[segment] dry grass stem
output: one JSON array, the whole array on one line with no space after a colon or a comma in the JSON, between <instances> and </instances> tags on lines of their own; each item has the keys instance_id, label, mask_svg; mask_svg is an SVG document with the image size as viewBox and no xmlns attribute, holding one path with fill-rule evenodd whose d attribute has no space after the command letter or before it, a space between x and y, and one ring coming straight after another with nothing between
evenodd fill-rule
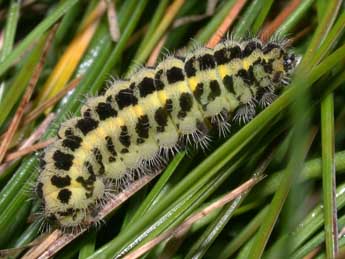
<instances>
[{"instance_id":1,"label":"dry grass stem","mask_svg":"<svg viewBox=\"0 0 345 259\"><path fill-rule=\"evenodd\" d=\"M123 259L133 259L138 258L150 250L161 242L173 236L180 236L184 234L190 228L192 224L209 214L216 209L222 207L226 204L230 202L244 193L248 191L256 184L264 178L262 177L253 177L218 200L202 210L192 215L179 226L169 230L158 236L152 240L147 242L142 246L133 252L125 256Z\"/></svg>"},{"instance_id":2,"label":"dry grass stem","mask_svg":"<svg viewBox=\"0 0 345 259\"><path fill-rule=\"evenodd\" d=\"M301 2L301 0L292 0L273 21L266 25L262 30L260 34L260 37L262 41L266 42L280 26L289 16L300 4Z\"/></svg>"},{"instance_id":3,"label":"dry grass stem","mask_svg":"<svg viewBox=\"0 0 345 259\"><path fill-rule=\"evenodd\" d=\"M238 0L230 10L227 16L208 42L206 46L210 48L214 48L220 41L225 35L226 33L229 29L244 6L246 2L246 0Z\"/></svg>"},{"instance_id":4,"label":"dry grass stem","mask_svg":"<svg viewBox=\"0 0 345 259\"><path fill-rule=\"evenodd\" d=\"M44 148L55 141L54 139L48 139L50 140L43 141L35 144L29 147L24 148L18 151L10 153L11 154L6 155L5 160L5 162L8 162L17 159L21 158L21 157L31 153L40 149Z\"/></svg>"},{"instance_id":5,"label":"dry grass stem","mask_svg":"<svg viewBox=\"0 0 345 259\"><path fill-rule=\"evenodd\" d=\"M39 126L31 135L30 137L21 144L17 151L19 151L29 147L35 142L39 139L40 139L43 134L54 118L55 116L55 114L51 113L45 119ZM8 162L1 165L0 166L0 174L9 166L13 163L9 162Z\"/></svg>"},{"instance_id":6,"label":"dry grass stem","mask_svg":"<svg viewBox=\"0 0 345 259\"><path fill-rule=\"evenodd\" d=\"M156 63L161 52L162 47L163 47L165 42L168 36L164 35L161 40L160 40L155 48L152 52L146 64L146 65L150 67L151 66L155 66Z\"/></svg>"},{"instance_id":7,"label":"dry grass stem","mask_svg":"<svg viewBox=\"0 0 345 259\"><path fill-rule=\"evenodd\" d=\"M81 76L72 81L58 93L54 96L41 104L29 113L24 117L23 125L26 125L34 120L48 108L53 106L55 104L69 92L77 86L82 78Z\"/></svg>"},{"instance_id":8,"label":"dry grass stem","mask_svg":"<svg viewBox=\"0 0 345 259\"><path fill-rule=\"evenodd\" d=\"M28 84L28 86L21 101L15 114L5 135L4 139L1 144L0 149L0 163L2 162L6 154L8 148L12 140L12 139L16 132L23 116L24 112L26 106L29 102L35 87L37 83L44 65L45 59L51 44L56 31L59 26L55 25L49 34L43 49L43 51L39 61L34 70L33 75Z\"/></svg>"},{"instance_id":9,"label":"dry grass stem","mask_svg":"<svg viewBox=\"0 0 345 259\"><path fill-rule=\"evenodd\" d=\"M107 0L107 13L109 28L110 33L111 37L114 42L118 42L118 41L120 37L120 32L117 15L115 4L114 5L113 1Z\"/></svg>"}]
</instances>

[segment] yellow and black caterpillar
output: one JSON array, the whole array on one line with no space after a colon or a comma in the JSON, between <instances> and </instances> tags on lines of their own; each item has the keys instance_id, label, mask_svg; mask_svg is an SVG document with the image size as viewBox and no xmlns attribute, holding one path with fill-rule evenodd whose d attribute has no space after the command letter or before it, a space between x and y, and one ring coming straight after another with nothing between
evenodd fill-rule
<instances>
[{"instance_id":1,"label":"yellow and black caterpillar","mask_svg":"<svg viewBox=\"0 0 345 259\"><path fill-rule=\"evenodd\" d=\"M271 42L264 44L257 39L241 42L226 40L220 43L213 49L202 47L196 49L184 57L170 56L153 68L141 68L127 80L117 80L101 95L87 99L81 110L81 116L66 121L59 128L57 141L47 148L41 158L41 171L36 188L37 194L42 200L45 218L63 228L71 228L90 224L109 197L109 193L114 192L131 176L147 172L162 166L167 158L189 145L205 148L209 141L209 131L214 128L223 136L228 135L231 123L243 123L253 118L258 109L263 108L271 103L282 86L288 83L289 77L296 65L295 56L287 51L282 44Z\"/></svg>"}]
</instances>

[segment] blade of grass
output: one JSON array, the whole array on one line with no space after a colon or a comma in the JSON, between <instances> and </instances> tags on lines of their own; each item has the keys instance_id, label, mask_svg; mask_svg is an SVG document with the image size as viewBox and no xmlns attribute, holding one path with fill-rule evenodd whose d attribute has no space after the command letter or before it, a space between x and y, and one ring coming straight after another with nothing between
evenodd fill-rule
<instances>
[{"instance_id":1,"label":"blade of grass","mask_svg":"<svg viewBox=\"0 0 345 259\"><path fill-rule=\"evenodd\" d=\"M323 57L334 47L344 33L345 27L345 13L343 12L342 11L339 17L334 25L331 29L328 36L323 42L315 56L312 57L312 62L316 64L320 62Z\"/></svg>"},{"instance_id":2,"label":"blade of grass","mask_svg":"<svg viewBox=\"0 0 345 259\"><path fill-rule=\"evenodd\" d=\"M306 13L312 5L314 1L315 0L302 0L301 3L295 10L284 22L275 32L272 38L277 37L281 37L281 35L286 35L291 32L294 27L305 17Z\"/></svg>"},{"instance_id":3,"label":"blade of grass","mask_svg":"<svg viewBox=\"0 0 345 259\"><path fill-rule=\"evenodd\" d=\"M150 208L156 201L157 197L162 190L165 185L175 171L177 167L185 156L185 152L181 152L175 156L173 160L168 166L151 191L145 199L142 204L134 215L130 220L129 224L131 224L136 221L146 213L147 213Z\"/></svg>"},{"instance_id":4,"label":"blade of grass","mask_svg":"<svg viewBox=\"0 0 345 259\"><path fill-rule=\"evenodd\" d=\"M240 39L247 35L251 30L252 25L255 20L255 19L259 14L261 10L263 5L263 1L261 0L252 0L250 4L245 11L243 15L236 25L234 30L232 34L235 39Z\"/></svg>"},{"instance_id":5,"label":"blade of grass","mask_svg":"<svg viewBox=\"0 0 345 259\"><path fill-rule=\"evenodd\" d=\"M211 36L225 19L228 15L228 14L233 7L235 3L235 0L229 0L231 1L226 1L223 6L221 6L219 11L217 11L208 24L205 26L203 28L195 37L195 41L205 44Z\"/></svg>"},{"instance_id":6,"label":"blade of grass","mask_svg":"<svg viewBox=\"0 0 345 259\"><path fill-rule=\"evenodd\" d=\"M100 20L100 16L104 13L106 9L106 5L104 1L100 1L96 8L92 11L86 19L84 23L86 24L82 30L77 34L64 52L64 53L55 66L52 72L46 81L41 90L38 97L37 102L40 103L47 99L51 98L57 94L66 84L70 79L76 68L78 64L85 52L98 26ZM49 110L45 112L49 112Z\"/></svg>"},{"instance_id":7,"label":"blade of grass","mask_svg":"<svg viewBox=\"0 0 345 259\"><path fill-rule=\"evenodd\" d=\"M146 48L147 44L149 41L153 36L155 32L158 27L163 16L166 12L166 7L168 6L169 2L168 0L162 0L161 2L160 0L158 7L157 7L155 12L143 39L140 44L133 59L134 60L136 60L141 52Z\"/></svg>"},{"instance_id":8,"label":"blade of grass","mask_svg":"<svg viewBox=\"0 0 345 259\"><path fill-rule=\"evenodd\" d=\"M325 231L319 231L321 232L316 235L305 244L296 251L291 255L291 258L302 258L306 256L308 254L314 249L320 246L325 242L325 238L326 234ZM343 216L339 218L338 223L339 229L343 228L345 225L345 216ZM333 257L325 257L328 258L335 258L335 254ZM326 251L326 256L328 256L327 253L327 248Z\"/></svg>"},{"instance_id":9,"label":"blade of grass","mask_svg":"<svg viewBox=\"0 0 345 259\"><path fill-rule=\"evenodd\" d=\"M26 106L29 102L36 86L46 60L47 53L51 45L52 39L55 34L57 27L55 26L48 35L41 38L41 41L44 42L43 49L40 57L35 67L33 72L32 77L29 82L23 97L10 124L8 129L5 134L4 140L0 145L0 164L1 164L5 156L14 135L17 130L21 120L24 114L24 110Z\"/></svg>"},{"instance_id":10,"label":"blade of grass","mask_svg":"<svg viewBox=\"0 0 345 259\"><path fill-rule=\"evenodd\" d=\"M299 69L303 69L307 68L310 69L310 65L317 64L315 63L311 63L315 54L319 52L317 50L322 43L324 42L328 35L337 16L342 0L335 0L337 1L333 1L328 4L327 9L323 18L316 30L305 54L303 58L299 67Z\"/></svg>"},{"instance_id":11,"label":"blade of grass","mask_svg":"<svg viewBox=\"0 0 345 259\"><path fill-rule=\"evenodd\" d=\"M166 31L173 21L176 16L178 12L185 2L185 0L174 0L174 1L168 8L157 28L155 30L151 37L148 39L145 45L142 49L137 51L136 55L133 60L133 61L135 65L142 64L146 61L152 51L159 40ZM127 75L133 73L135 68L133 68L135 67L129 68Z\"/></svg>"},{"instance_id":12,"label":"blade of grass","mask_svg":"<svg viewBox=\"0 0 345 259\"><path fill-rule=\"evenodd\" d=\"M215 221L209 226L191 248L185 258L191 258L195 259L199 258L203 258L208 249L216 239L225 226L234 214L235 210L239 207L242 202L247 196L251 189L248 190L231 203L224 208L222 210ZM265 158L255 170L252 177L263 177L265 171L272 160L273 156L275 152L275 146L274 148L275 143L273 143L269 149L270 150L261 156Z\"/></svg>"},{"instance_id":13,"label":"blade of grass","mask_svg":"<svg viewBox=\"0 0 345 259\"><path fill-rule=\"evenodd\" d=\"M58 48L63 46L63 43L66 42L66 38L69 39L70 35L67 33L70 33L72 29L73 24L78 17L78 13L79 15L83 9L81 1L78 1L77 3L70 8L62 18L54 40L54 47Z\"/></svg>"},{"instance_id":14,"label":"blade of grass","mask_svg":"<svg viewBox=\"0 0 345 259\"><path fill-rule=\"evenodd\" d=\"M322 187L324 205L325 229L326 251L327 258L334 258L338 250L337 239L338 241L337 232L338 234L337 221L337 214L335 200L335 193L336 185L335 180L334 141L334 112L333 95L329 94L321 101L321 119L322 153Z\"/></svg>"},{"instance_id":15,"label":"blade of grass","mask_svg":"<svg viewBox=\"0 0 345 259\"><path fill-rule=\"evenodd\" d=\"M97 234L96 230L94 229L93 229L86 235L82 248L80 249L78 259L86 259L86 258L94 253L95 249Z\"/></svg>"},{"instance_id":16,"label":"blade of grass","mask_svg":"<svg viewBox=\"0 0 345 259\"><path fill-rule=\"evenodd\" d=\"M110 255L116 254L116 257L120 257L126 254L140 243L159 234L167 228L174 226L173 223L177 225L181 222L188 216L187 212L193 210L209 195L215 190L217 186L229 176L239 165L240 161L236 161L229 169L222 173L220 177L208 181L204 180L202 184L194 185L193 188L170 203L168 211L164 211L163 215L152 215L152 211L157 210L160 204L156 204L150 212L151 217L144 215L141 219L145 217L149 225L152 220L159 216L159 220L154 221L152 226L147 229L145 225L138 231L139 235L129 236L128 241L124 238L127 238L129 226L126 231L98 250L96 252L91 258L106 258ZM121 248L118 239L125 243ZM138 223L136 221L133 225Z\"/></svg>"},{"instance_id":17,"label":"blade of grass","mask_svg":"<svg viewBox=\"0 0 345 259\"><path fill-rule=\"evenodd\" d=\"M27 50L29 46L35 42L44 32L61 18L73 5L77 3L78 0L70 0L61 2L55 10L50 13L48 17L43 20L38 26L36 26L34 30L30 32L20 44L8 55L4 61L0 63L0 76L2 76L7 69Z\"/></svg>"},{"instance_id":18,"label":"blade of grass","mask_svg":"<svg viewBox=\"0 0 345 259\"><path fill-rule=\"evenodd\" d=\"M252 30L251 30L254 35L258 34L259 31L262 26L263 25L266 18L272 6L273 2L273 0L265 0L262 7L262 10L260 10L259 14L255 20L254 24L252 26Z\"/></svg>"},{"instance_id":19,"label":"blade of grass","mask_svg":"<svg viewBox=\"0 0 345 259\"><path fill-rule=\"evenodd\" d=\"M233 200L232 204L236 202L238 198L242 197L242 193L246 192L256 183L261 179L259 178L252 178L246 182L229 193L228 193L214 203L205 208L201 211L197 212L192 215L179 226L172 229L164 233L159 236L132 253L125 256L126 259L137 258L150 249L155 245L173 235L179 235L189 229L193 223L208 214L212 211L223 206L229 202Z\"/></svg>"},{"instance_id":20,"label":"blade of grass","mask_svg":"<svg viewBox=\"0 0 345 259\"><path fill-rule=\"evenodd\" d=\"M9 86L7 91L4 97L0 103L0 125L5 126L4 123L14 106L15 106L24 92L28 82L32 76L35 66L42 52L42 48L44 43L45 42L39 41L32 51L28 56L24 62L22 67L19 71L16 77L14 77L13 82Z\"/></svg>"},{"instance_id":21,"label":"blade of grass","mask_svg":"<svg viewBox=\"0 0 345 259\"><path fill-rule=\"evenodd\" d=\"M6 24L4 30L4 40L3 45L1 49L0 56L0 63L4 61L4 60L11 52L13 48L15 36L17 28L19 18L20 10L20 3L14 0L11 0L10 6L8 10L7 19Z\"/></svg>"},{"instance_id":22,"label":"blade of grass","mask_svg":"<svg viewBox=\"0 0 345 259\"><path fill-rule=\"evenodd\" d=\"M246 0L237 0L229 11L228 13L220 25L209 40L206 45L207 47L211 48L215 47L216 44L221 41L221 40L229 29L231 25L232 25L236 18L244 7L246 2Z\"/></svg>"},{"instance_id":23,"label":"blade of grass","mask_svg":"<svg viewBox=\"0 0 345 259\"><path fill-rule=\"evenodd\" d=\"M271 176L264 181L256 188L252 191L248 198L250 200L262 199L267 196L275 192L278 188L279 184L282 180L284 172L280 171L271 174ZM317 178L321 178L321 158L316 158L305 163L303 169L299 178L299 181L305 181ZM335 168L338 174L345 173L345 151L335 153Z\"/></svg>"},{"instance_id":24,"label":"blade of grass","mask_svg":"<svg viewBox=\"0 0 345 259\"><path fill-rule=\"evenodd\" d=\"M22 123L24 125L26 125L33 121L46 110L46 109L51 107L63 97L67 95L71 90L75 89L80 82L81 78L82 77L79 77L69 82L67 86L65 87L53 97L45 101L44 101L38 106L27 114L26 114Z\"/></svg>"},{"instance_id":25,"label":"blade of grass","mask_svg":"<svg viewBox=\"0 0 345 259\"><path fill-rule=\"evenodd\" d=\"M259 212L242 231L227 245L219 255L219 259L224 259L229 258L242 246L254 235L264 220L267 212L268 210L268 206L267 206Z\"/></svg>"},{"instance_id":26,"label":"blade of grass","mask_svg":"<svg viewBox=\"0 0 345 259\"><path fill-rule=\"evenodd\" d=\"M315 234L317 230L321 229L324 222L324 210L323 205L319 204L305 216L303 220L294 230L289 233L282 235L265 254L269 258L273 256L274 257L277 250L279 250L284 247L285 249L286 241L290 239L294 242L291 243L291 251L295 251L297 249L309 238L314 234ZM345 184L343 183L337 187L336 195L336 199L337 209L340 210L345 207Z\"/></svg>"},{"instance_id":27,"label":"blade of grass","mask_svg":"<svg viewBox=\"0 0 345 259\"><path fill-rule=\"evenodd\" d=\"M304 158L306 156L309 149L305 126L309 124L307 118L309 114L297 115L297 114L301 107L305 108L304 101L300 100L300 102L294 105L294 109L293 110L295 115L292 142L293 151L285 173L273 198L269 207L269 210L266 215L266 219L260 228L256 236L255 244L250 251L250 258L261 258L267 243L269 239L279 215L290 191L295 182L297 177L302 169ZM287 245L286 252L289 248L289 245ZM304 109L305 112L308 109Z\"/></svg>"},{"instance_id":28,"label":"blade of grass","mask_svg":"<svg viewBox=\"0 0 345 259\"><path fill-rule=\"evenodd\" d=\"M301 171L305 155L303 150L306 144L306 126L308 123L305 119L309 117L301 114L300 111L306 111L309 103L307 87L303 84L301 84L295 97L295 103L292 108L292 118L294 122L294 134L292 142L293 150L289 163L287 172L281 184L272 201L266 220L261 227L256 237L256 241L250 252L251 258L260 258L262 255L274 226L283 206L296 177ZM297 69L296 76L296 80L300 80L302 83L303 78L298 78L299 73L312 66L310 62L312 55L315 55L316 49L326 37L330 27L335 19L327 15L317 29L300 66ZM329 14L337 8L338 2L336 5L332 4L329 5L327 11Z\"/></svg>"},{"instance_id":29,"label":"blade of grass","mask_svg":"<svg viewBox=\"0 0 345 259\"><path fill-rule=\"evenodd\" d=\"M286 20L287 20L291 13L292 13L298 8L301 3L301 0L293 0L288 3L288 4L275 18L273 21L268 24L262 29L260 37L263 41L267 41L282 23ZM281 35L279 36L283 36L285 35Z\"/></svg>"},{"instance_id":30,"label":"blade of grass","mask_svg":"<svg viewBox=\"0 0 345 259\"><path fill-rule=\"evenodd\" d=\"M90 87L90 91L94 93L98 91L109 74L111 70L119 61L121 57L122 52L125 50L126 44L130 37L134 31L145 8L147 4L148 0L140 0L136 5L135 9L132 13L130 20L127 23L125 29L122 33L121 37L115 48L110 55L107 61L104 65L96 80L94 82ZM121 20L120 25L121 27ZM121 15L118 16L121 17Z\"/></svg>"},{"instance_id":31,"label":"blade of grass","mask_svg":"<svg viewBox=\"0 0 345 259\"><path fill-rule=\"evenodd\" d=\"M204 258L205 254L209 248L232 217L234 212L240 205L247 195L243 194L235 199L234 201L224 207L212 224L211 223L208 227L199 238L193 245L185 257L186 258L194 258L192 259Z\"/></svg>"}]
</instances>

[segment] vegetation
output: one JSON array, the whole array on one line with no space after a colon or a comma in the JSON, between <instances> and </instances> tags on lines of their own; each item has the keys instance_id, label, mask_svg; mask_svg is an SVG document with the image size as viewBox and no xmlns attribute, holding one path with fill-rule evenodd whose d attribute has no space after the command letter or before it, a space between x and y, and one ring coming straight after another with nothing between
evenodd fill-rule
<instances>
[{"instance_id":1,"label":"vegetation","mask_svg":"<svg viewBox=\"0 0 345 259\"><path fill-rule=\"evenodd\" d=\"M114 258L143 249L143 254L131 254L130 258L227 258L335 258L345 253L345 213L345 185L343 173L345 169L344 123L345 43L343 34L345 27L345 6L342 0L286 0L282 1L262 0L208 0L163 0L159 1L137 0L100 1L96 0L28 1L0 1L0 227L0 256L11 258L36 258L56 254L56 258ZM30 191L38 174L38 158L33 152L51 143L59 124L72 114L77 114L83 98L101 91L111 76L122 77L130 74L137 65L153 65L163 57L167 49L173 52L192 47L196 42L212 47L228 31L234 38L245 38L249 35L257 35L264 40L271 38L287 38L295 51L302 59L287 89L276 101L247 124L239 129L232 128L232 137L215 142L209 151L191 154L179 153L158 177L147 176L122 195L102 225L77 235L55 231L49 234L39 233L40 226L35 220L38 204Z\"/></svg>"}]
</instances>

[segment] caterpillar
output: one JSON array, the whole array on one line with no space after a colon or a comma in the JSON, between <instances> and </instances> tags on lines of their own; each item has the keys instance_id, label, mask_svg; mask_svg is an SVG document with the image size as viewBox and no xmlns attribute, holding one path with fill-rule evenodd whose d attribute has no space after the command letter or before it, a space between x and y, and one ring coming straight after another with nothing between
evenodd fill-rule
<instances>
[{"instance_id":1,"label":"caterpillar","mask_svg":"<svg viewBox=\"0 0 345 259\"><path fill-rule=\"evenodd\" d=\"M127 79L115 80L109 88L98 96L88 98L80 111L80 116L65 121L59 128L56 141L45 149L40 161L41 170L36 186L37 195L41 200L45 219L63 229L89 226L94 220L96 215L109 198L109 194L118 192L135 175L142 175L158 168L162 168L175 153L192 146L203 149L207 148L210 141L210 132L215 129L220 137L229 136L231 124L244 124L253 118L257 112L272 103L283 87L289 83L289 78L297 63L295 55L287 50L283 44L273 41L264 43L256 39L239 42L228 39L216 45L214 49L198 47L183 57L172 55L167 57L155 67L143 67Z\"/></svg>"}]
</instances>

